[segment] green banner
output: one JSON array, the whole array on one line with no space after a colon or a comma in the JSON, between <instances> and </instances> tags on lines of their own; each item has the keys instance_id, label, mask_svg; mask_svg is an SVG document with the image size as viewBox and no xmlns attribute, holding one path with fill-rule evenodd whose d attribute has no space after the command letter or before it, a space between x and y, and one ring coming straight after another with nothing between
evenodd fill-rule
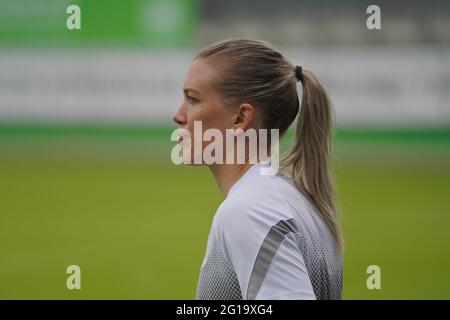
<instances>
[{"instance_id":1,"label":"green banner","mask_svg":"<svg viewBox=\"0 0 450 320\"><path fill-rule=\"evenodd\" d=\"M193 41L198 24L199 6L198 0L0 0L0 46L37 46L41 47L78 46L167 46L188 44ZM80 9L80 29L69 29L66 24L67 20L72 16L71 12L67 13L67 8L72 5L77 5Z\"/></svg>"}]
</instances>

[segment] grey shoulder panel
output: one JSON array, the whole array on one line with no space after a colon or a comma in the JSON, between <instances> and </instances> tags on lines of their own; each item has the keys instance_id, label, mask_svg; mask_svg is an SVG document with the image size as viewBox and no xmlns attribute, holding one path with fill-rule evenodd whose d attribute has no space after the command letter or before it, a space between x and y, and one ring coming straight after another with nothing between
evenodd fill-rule
<instances>
[{"instance_id":1,"label":"grey shoulder panel","mask_svg":"<svg viewBox=\"0 0 450 320\"><path fill-rule=\"evenodd\" d=\"M298 233L299 231L294 219L290 219L288 220L281 220L276 225L272 226L262 244L257 255L249 281L247 293L247 299L255 299L259 291L277 251L287 234L292 233Z\"/></svg>"}]
</instances>

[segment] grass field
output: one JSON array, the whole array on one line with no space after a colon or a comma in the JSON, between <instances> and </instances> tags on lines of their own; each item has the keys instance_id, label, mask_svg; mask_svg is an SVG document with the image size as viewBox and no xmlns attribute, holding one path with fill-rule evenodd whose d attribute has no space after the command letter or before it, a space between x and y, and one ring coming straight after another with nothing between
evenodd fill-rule
<instances>
[{"instance_id":1,"label":"grass field","mask_svg":"<svg viewBox=\"0 0 450 320\"><path fill-rule=\"evenodd\" d=\"M119 131L114 134L85 130L27 131L8 128L0 131L0 298L30 298L83 299L102 298L125 299L194 299L198 272L204 253L211 220L222 198L207 168L171 165L166 131L129 133ZM335 171L342 210L346 245L344 272L344 299L371 299L450 298L450 133L446 131L435 134L417 132L396 134L341 133L336 139ZM382 290L368 290L366 286L366 267L373 264L380 265L382 274ZM65 269L72 264L81 266L81 290L67 290Z\"/></svg>"}]
</instances>

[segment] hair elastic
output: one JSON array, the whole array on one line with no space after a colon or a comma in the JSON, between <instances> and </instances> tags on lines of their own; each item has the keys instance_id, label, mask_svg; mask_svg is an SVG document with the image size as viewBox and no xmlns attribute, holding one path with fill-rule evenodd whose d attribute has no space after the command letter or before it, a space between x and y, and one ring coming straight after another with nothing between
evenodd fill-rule
<instances>
[{"instance_id":1,"label":"hair elastic","mask_svg":"<svg viewBox=\"0 0 450 320\"><path fill-rule=\"evenodd\" d=\"M297 81L299 81L303 83L303 79L302 68L301 66L296 66L295 69L295 74Z\"/></svg>"}]
</instances>

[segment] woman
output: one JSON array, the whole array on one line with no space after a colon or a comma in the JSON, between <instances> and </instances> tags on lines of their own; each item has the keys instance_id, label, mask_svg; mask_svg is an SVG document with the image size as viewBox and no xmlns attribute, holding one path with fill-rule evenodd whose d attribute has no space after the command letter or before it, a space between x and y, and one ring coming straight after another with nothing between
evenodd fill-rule
<instances>
[{"instance_id":1,"label":"woman","mask_svg":"<svg viewBox=\"0 0 450 320\"><path fill-rule=\"evenodd\" d=\"M228 164L214 163L208 165L225 199L215 214L208 240L206 255L202 264L197 289L197 299L340 299L342 285L342 239L337 217L330 163L330 144L332 129L332 110L324 89L315 75L310 71L293 65L267 42L245 39L233 39L216 43L202 50L194 60L186 78L184 88L185 99L173 119L181 128L193 135L195 121L201 121L203 130L214 129L225 134L226 130L278 129L281 137L298 115L295 144L282 163L283 167L292 169L290 177L280 173L273 175L261 175L261 163L252 165L249 155L243 163ZM302 97L300 106L297 90L297 82L302 82ZM208 145L202 144L202 150Z\"/></svg>"}]
</instances>

